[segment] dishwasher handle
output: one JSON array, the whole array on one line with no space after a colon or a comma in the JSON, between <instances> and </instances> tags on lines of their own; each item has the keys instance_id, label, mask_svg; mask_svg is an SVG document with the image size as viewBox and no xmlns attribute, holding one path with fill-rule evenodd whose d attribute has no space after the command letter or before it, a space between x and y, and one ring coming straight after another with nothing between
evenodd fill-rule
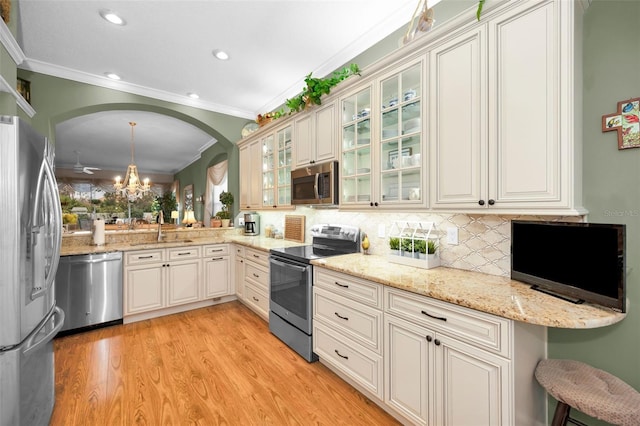
<instances>
[{"instance_id":1,"label":"dishwasher handle","mask_svg":"<svg viewBox=\"0 0 640 426\"><path fill-rule=\"evenodd\" d=\"M90 255L68 256L64 257L64 262L68 264L92 264L113 261L122 261L122 255L121 251L116 253L109 253L109 256L99 255Z\"/></svg>"}]
</instances>

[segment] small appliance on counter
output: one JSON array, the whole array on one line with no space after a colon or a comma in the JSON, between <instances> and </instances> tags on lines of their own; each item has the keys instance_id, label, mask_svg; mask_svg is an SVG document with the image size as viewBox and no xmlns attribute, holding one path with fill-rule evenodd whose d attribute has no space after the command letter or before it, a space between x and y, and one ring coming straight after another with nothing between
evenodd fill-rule
<instances>
[{"instance_id":1,"label":"small appliance on counter","mask_svg":"<svg viewBox=\"0 0 640 426\"><path fill-rule=\"evenodd\" d=\"M252 236L259 235L260 231L260 219L259 215L255 212L244 213L244 235L248 235Z\"/></svg>"}]
</instances>

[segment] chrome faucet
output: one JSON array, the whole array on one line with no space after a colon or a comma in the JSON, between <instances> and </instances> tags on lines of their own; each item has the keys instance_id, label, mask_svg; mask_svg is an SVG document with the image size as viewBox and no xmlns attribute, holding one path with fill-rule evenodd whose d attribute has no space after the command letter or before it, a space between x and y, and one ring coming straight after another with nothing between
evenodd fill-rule
<instances>
[{"instance_id":1,"label":"chrome faucet","mask_svg":"<svg viewBox=\"0 0 640 426\"><path fill-rule=\"evenodd\" d=\"M163 212L161 209L159 213L158 226L157 241L160 242L161 242L163 237L162 232L162 225L164 221L163 218Z\"/></svg>"}]
</instances>

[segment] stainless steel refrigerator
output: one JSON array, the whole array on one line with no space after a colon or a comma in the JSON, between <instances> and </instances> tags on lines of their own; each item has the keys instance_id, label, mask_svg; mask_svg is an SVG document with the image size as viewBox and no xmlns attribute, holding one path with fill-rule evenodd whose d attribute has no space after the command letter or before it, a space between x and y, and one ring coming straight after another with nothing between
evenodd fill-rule
<instances>
[{"instance_id":1,"label":"stainless steel refrigerator","mask_svg":"<svg viewBox=\"0 0 640 426\"><path fill-rule=\"evenodd\" d=\"M64 323L64 312L55 306L54 281L60 253L62 225L60 200L53 170L54 151L49 142L18 117L0 116L0 426L29 425L45 425L49 423L55 400L53 338Z\"/></svg>"}]
</instances>

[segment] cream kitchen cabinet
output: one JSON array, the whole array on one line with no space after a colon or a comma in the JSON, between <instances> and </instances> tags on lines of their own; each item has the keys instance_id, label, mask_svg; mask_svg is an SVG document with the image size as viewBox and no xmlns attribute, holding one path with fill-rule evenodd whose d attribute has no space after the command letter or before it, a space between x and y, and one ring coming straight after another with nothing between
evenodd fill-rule
<instances>
[{"instance_id":1,"label":"cream kitchen cabinet","mask_svg":"<svg viewBox=\"0 0 640 426\"><path fill-rule=\"evenodd\" d=\"M262 139L254 139L244 144L239 147L239 169L241 178L240 181L240 210L260 209L262 206Z\"/></svg>"},{"instance_id":2,"label":"cream kitchen cabinet","mask_svg":"<svg viewBox=\"0 0 640 426\"><path fill-rule=\"evenodd\" d=\"M217 245L211 245L203 246L203 267L204 283L203 288L204 298L211 298L227 296L235 293L235 286L231 279L231 264L228 244L219 244Z\"/></svg>"},{"instance_id":3,"label":"cream kitchen cabinet","mask_svg":"<svg viewBox=\"0 0 640 426\"><path fill-rule=\"evenodd\" d=\"M130 315L198 301L200 297L201 273L201 256L200 247L188 247L127 252L125 257L124 280L124 316Z\"/></svg>"},{"instance_id":4,"label":"cream kitchen cabinet","mask_svg":"<svg viewBox=\"0 0 640 426\"><path fill-rule=\"evenodd\" d=\"M313 106L304 114L296 118L293 123L295 136L294 141L295 146L294 153L294 168L304 167L312 164L338 160L337 124L336 101L328 98L323 100L323 104L319 106Z\"/></svg>"},{"instance_id":5,"label":"cream kitchen cabinet","mask_svg":"<svg viewBox=\"0 0 640 426\"><path fill-rule=\"evenodd\" d=\"M423 80L424 65L423 58L413 59L378 77L373 84L341 98L342 110L342 134L341 207L364 207L397 208L401 206L417 208L427 207L424 172L426 159L423 154L426 143L423 137L423 102L425 95Z\"/></svg>"},{"instance_id":6,"label":"cream kitchen cabinet","mask_svg":"<svg viewBox=\"0 0 640 426\"><path fill-rule=\"evenodd\" d=\"M258 250L249 248L245 248L244 287L244 298L243 302L251 309L268 322L269 313L269 292L270 290L269 253Z\"/></svg>"},{"instance_id":7,"label":"cream kitchen cabinet","mask_svg":"<svg viewBox=\"0 0 640 426\"><path fill-rule=\"evenodd\" d=\"M433 47L429 53L429 124L431 208L438 209L526 214L526 213L573 214L584 213L576 186L580 178L580 156L576 148L580 119L578 112L579 98L574 91L574 74L580 58L574 47L580 34L574 31L575 2L537 0L510 4L498 13L487 16L488 21L477 25Z\"/></svg>"},{"instance_id":8,"label":"cream kitchen cabinet","mask_svg":"<svg viewBox=\"0 0 640 426\"><path fill-rule=\"evenodd\" d=\"M380 307L382 289L380 285L339 273L314 267L313 309L313 350L323 363L327 364L344 378L366 391L369 396L382 402L384 395L382 311Z\"/></svg>"},{"instance_id":9,"label":"cream kitchen cabinet","mask_svg":"<svg viewBox=\"0 0 640 426\"><path fill-rule=\"evenodd\" d=\"M291 182L290 178L293 147L292 146L292 130L291 125L286 125L265 136L261 139L262 147L262 204L263 208L273 208L284 207L291 208Z\"/></svg>"},{"instance_id":10,"label":"cream kitchen cabinet","mask_svg":"<svg viewBox=\"0 0 640 426\"><path fill-rule=\"evenodd\" d=\"M391 288L385 288L385 314L384 318L386 378L385 403L412 423L422 425L443 425L480 424L484 425L545 424L544 393L536 384L532 374L539 359L544 358L544 330L540 327L528 326L508 320Z\"/></svg>"}]
</instances>

